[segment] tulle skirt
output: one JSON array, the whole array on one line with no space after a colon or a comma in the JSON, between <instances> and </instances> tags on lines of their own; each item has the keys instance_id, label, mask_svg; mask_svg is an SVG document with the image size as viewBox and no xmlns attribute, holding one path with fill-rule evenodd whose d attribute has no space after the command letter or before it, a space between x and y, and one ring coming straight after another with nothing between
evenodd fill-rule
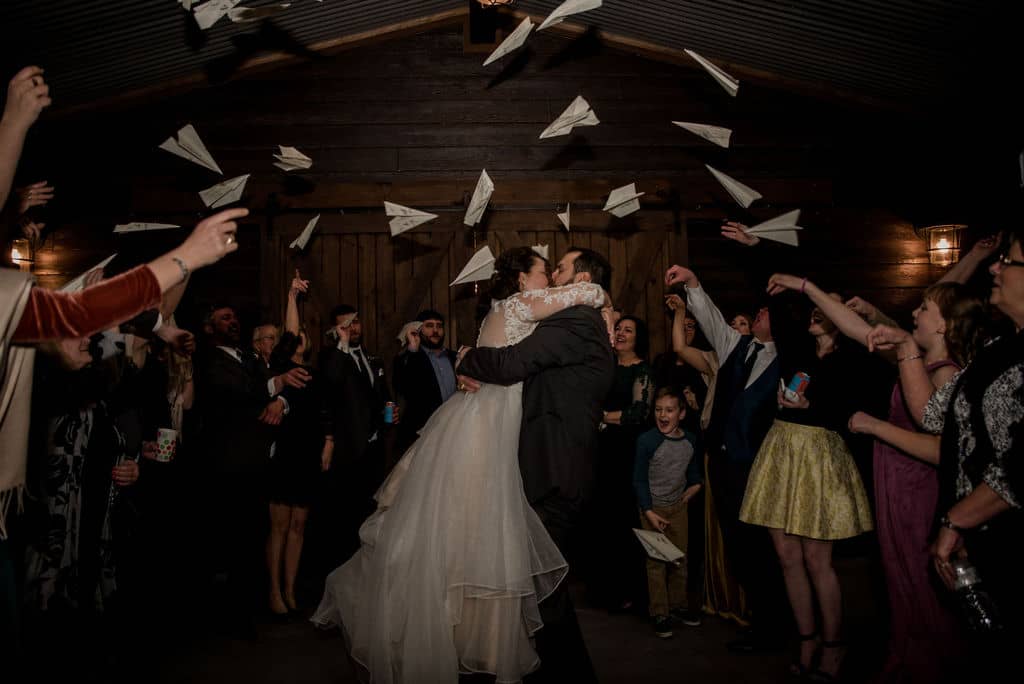
<instances>
[{"instance_id":1,"label":"tulle skirt","mask_svg":"<svg viewBox=\"0 0 1024 684\"><path fill-rule=\"evenodd\" d=\"M522 388L485 385L475 394L458 393L437 410L421 431L419 440L406 452L377 494L378 509L360 527L361 548L351 559L328 576L322 601L312 620L320 626L341 626L353 659L365 670L361 673L372 683L456 683L459 673L485 672L495 674L498 682L516 682L540 665L530 637L542 626L538 606L563 580L568 566L523 493L518 457Z\"/></svg>"}]
</instances>

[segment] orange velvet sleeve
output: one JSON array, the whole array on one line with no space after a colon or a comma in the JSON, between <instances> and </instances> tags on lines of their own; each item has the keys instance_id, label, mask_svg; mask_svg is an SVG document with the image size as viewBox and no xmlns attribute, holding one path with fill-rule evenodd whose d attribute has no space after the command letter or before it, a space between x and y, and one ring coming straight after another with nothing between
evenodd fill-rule
<instances>
[{"instance_id":1,"label":"orange velvet sleeve","mask_svg":"<svg viewBox=\"0 0 1024 684\"><path fill-rule=\"evenodd\" d=\"M143 311L157 307L161 300L161 291L155 276L147 266L139 266L127 272L74 293L67 293L36 287L31 288L29 301L13 336L13 342L26 343L55 339L86 337L130 319Z\"/></svg>"}]
</instances>

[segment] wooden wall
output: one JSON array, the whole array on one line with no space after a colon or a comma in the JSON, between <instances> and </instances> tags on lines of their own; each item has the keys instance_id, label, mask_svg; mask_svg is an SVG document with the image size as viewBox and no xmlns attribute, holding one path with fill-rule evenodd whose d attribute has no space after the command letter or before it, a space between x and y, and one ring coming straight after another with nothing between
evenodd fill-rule
<instances>
[{"instance_id":1,"label":"wooden wall","mask_svg":"<svg viewBox=\"0 0 1024 684\"><path fill-rule=\"evenodd\" d=\"M131 261L181 240L185 230L114 239L112 224L134 220L193 224L206 213L196 193L222 178L157 149L159 143L185 123L193 123L226 175L252 174L243 203L253 211L240 236L242 250L196 279L185 306L194 312L214 301L233 301L251 323L282 319L284 292L296 266L315 283L303 315L317 333L331 305L352 302L361 312L370 348L390 357L400 325L426 305L450 316L451 343L472 343L475 337L473 286L447 287L477 246L487 243L496 252L510 245L548 243L555 259L572 243L606 253L614 266L613 295L627 309L651 322L653 352L665 347L662 274L671 262L690 263L724 310L750 309L774 263L748 268L750 256L717 235L717 224L726 217L751 223L801 207L802 245L777 264L899 311L911 309L920 288L938 277L900 207L909 197L893 190L892 164L910 163L915 150L888 147L884 132L908 119L797 96L746 83L732 100L702 71L655 62L600 46L590 35L571 40L543 33L532 38L525 52L484 69L482 54L464 54L462 33L455 27L360 48L118 111L83 114L47 122L31 137L21 180L49 179L57 184L58 199L50 210L51 234L37 255L37 273L44 284L55 285L116 249ZM565 137L539 141L538 134L580 93L590 101L602 124ZM397 238L390 238L382 205L385 199L438 213L442 218ZM462 215L482 167L497 185L490 209L476 231L462 226ZM764 194L751 212L740 209L703 168L709 162ZM621 220L600 211L610 189L631 181L644 193L641 212ZM672 125L672 119L732 126L734 146L724 151ZM314 159L311 171L286 175L271 166L277 144L294 145ZM305 253L295 254L286 246L316 213L321 215L318 231ZM563 231L554 214L572 202L573 232ZM877 160L887 151L891 157L882 169Z\"/></svg>"}]
</instances>

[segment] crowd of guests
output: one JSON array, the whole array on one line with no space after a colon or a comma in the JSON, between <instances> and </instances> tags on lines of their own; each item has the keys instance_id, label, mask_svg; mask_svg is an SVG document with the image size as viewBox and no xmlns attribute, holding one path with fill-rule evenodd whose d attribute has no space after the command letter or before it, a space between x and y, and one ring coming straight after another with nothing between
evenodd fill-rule
<instances>
[{"instance_id":1,"label":"crowd of guests","mask_svg":"<svg viewBox=\"0 0 1024 684\"><path fill-rule=\"evenodd\" d=\"M829 682L841 676L844 650L841 586L832 561L834 543L875 530L888 593L889 645L881 681L936 682L966 672L999 671L1021 633L1021 456L1024 452L1024 233L1014 229L978 243L937 283L924 291L909 332L859 296L845 300L804 277L777 272L766 281L767 297L750 294L751 314L724 316L692 270L676 265L666 275L667 352L650 361L648 325L636 316L620 315L614 326L615 382L605 401L594 464L596 487L571 567L586 584L590 601L611 611L645 610L658 637L669 638L678 624L696 628L708 612L736 618L749 627L729 647L738 652L776 647L790 633L798 639L790 674ZM37 659L57 648L69 656L52 666L72 670L113 658L110 644L138 644L138 623L170 630L224 596L219 609L234 632L251 636L260 613L283 618L303 611L302 578L317 597L324 577L359 548L358 527L374 507L373 493L434 411L459 390L458 357L446 344L444 315L427 309L397 332L398 353L389 364L365 348L359 311L343 303L331 311L327 339L311 341L299 311L310 286L297 271L288 291L284 321L260 321L246 345L235 306L215 303L194 332L176 326L174 315L192 272L233 252L240 209L224 211L201 222L179 248L119 275L92 273L79 293L43 291L17 270L0 270L0 311L5 327L0 445L0 642ZM0 129L0 205L7 201L25 133L49 101L41 70L28 67L12 79ZM952 591L964 583L964 558L972 562L999 612L989 631L970 630ZM38 182L14 193L16 224L31 239L43 228L27 212L52 198L53 188ZM686 555L678 564L647 558L634 532L660 531ZM740 224L725 223L722 236L771 256Z\"/></svg>"}]
</instances>

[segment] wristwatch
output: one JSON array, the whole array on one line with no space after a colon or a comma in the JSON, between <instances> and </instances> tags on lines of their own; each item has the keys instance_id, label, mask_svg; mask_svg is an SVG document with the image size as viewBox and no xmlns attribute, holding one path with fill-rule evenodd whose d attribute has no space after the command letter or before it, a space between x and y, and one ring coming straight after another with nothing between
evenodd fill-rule
<instances>
[{"instance_id":1,"label":"wristwatch","mask_svg":"<svg viewBox=\"0 0 1024 684\"><path fill-rule=\"evenodd\" d=\"M939 522L940 525L949 529L957 533L957 534L964 535L968 530L955 524L949 519L948 515L943 515Z\"/></svg>"}]
</instances>

